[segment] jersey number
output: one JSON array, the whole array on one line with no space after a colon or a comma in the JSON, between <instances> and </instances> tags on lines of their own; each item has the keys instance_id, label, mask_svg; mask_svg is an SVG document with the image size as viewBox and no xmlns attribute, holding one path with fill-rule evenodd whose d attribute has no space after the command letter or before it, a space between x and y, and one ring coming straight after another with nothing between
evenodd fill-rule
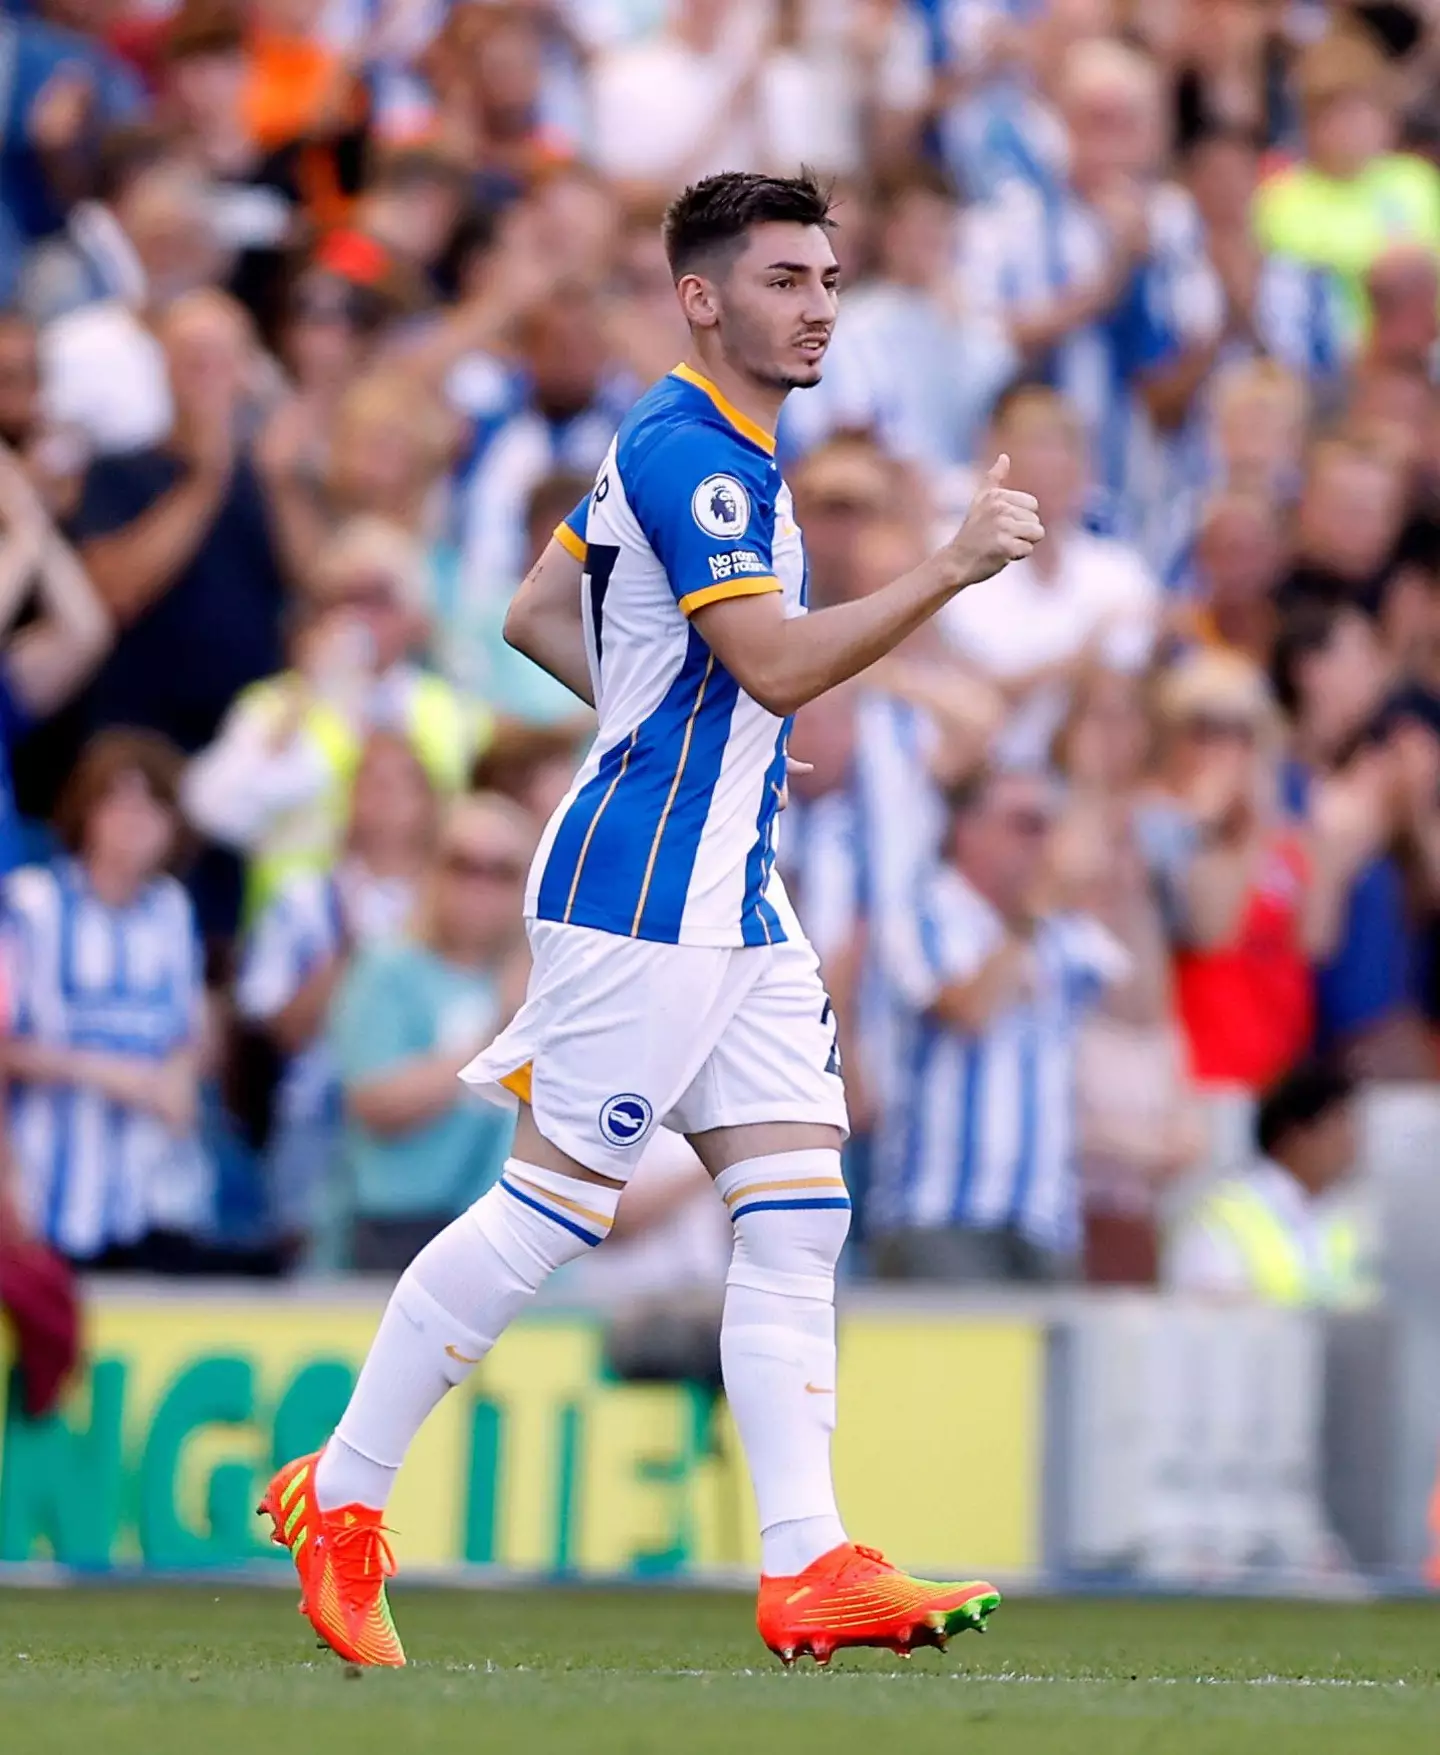
<instances>
[{"instance_id":1,"label":"jersey number","mask_svg":"<svg viewBox=\"0 0 1440 1755\"><path fill-rule=\"evenodd\" d=\"M824 1071L828 1074L843 1077L839 1041L838 1017L834 1013L832 1004L827 993L820 1019L821 1024L831 1023L832 1029L832 1043Z\"/></svg>"},{"instance_id":2,"label":"jersey number","mask_svg":"<svg viewBox=\"0 0 1440 1755\"><path fill-rule=\"evenodd\" d=\"M587 545L586 566L586 578L588 582L597 669L600 661L602 648L602 617L604 600L619 553L619 546L591 543Z\"/></svg>"}]
</instances>

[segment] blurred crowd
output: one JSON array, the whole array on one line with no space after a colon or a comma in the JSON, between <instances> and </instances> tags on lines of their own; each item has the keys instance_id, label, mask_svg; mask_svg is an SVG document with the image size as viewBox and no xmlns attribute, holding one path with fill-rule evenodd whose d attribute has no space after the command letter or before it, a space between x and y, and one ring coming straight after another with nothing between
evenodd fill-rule
<instances>
[{"instance_id":1,"label":"blurred crowd","mask_svg":"<svg viewBox=\"0 0 1440 1755\"><path fill-rule=\"evenodd\" d=\"M812 607L856 597L911 567L962 516L975 470L1003 449L1049 531L1034 557L971 591L877 670L800 714L779 865L825 966L852 1103L857 1271L898 1278L1220 1282L1264 1255L1264 1211L1306 1238L1315 1297L1332 1235L1315 1215L1354 1153L1344 1116L1351 1079L1434 1080L1440 1067L1440 6L1419 0L11 0L0 17L0 845L7 897L8 1159L0 1217L86 1266L188 1273L396 1267L499 1174L511 1125L455 1079L524 991L523 882L530 853L588 738L589 714L502 640L515 587L587 487L629 405L687 349L658 231L666 199L711 170L815 168L833 180L845 295L822 386L790 398L779 447L808 547ZM725 1248L688 1153L663 1142L620 1213L638 1283L723 1277ZM1202 1153L1211 1090L1266 1093L1253 1167L1167 1255L1156 1213Z\"/></svg>"}]
</instances>

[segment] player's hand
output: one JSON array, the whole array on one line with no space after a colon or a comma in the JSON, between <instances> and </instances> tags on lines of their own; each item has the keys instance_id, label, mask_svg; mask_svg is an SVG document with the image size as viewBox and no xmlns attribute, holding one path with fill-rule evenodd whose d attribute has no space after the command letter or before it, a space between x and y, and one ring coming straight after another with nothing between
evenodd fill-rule
<instances>
[{"instance_id":1,"label":"player's hand","mask_svg":"<svg viewBox=\"0 0 1440 1755\"><path fill-rule=\"evenodd\" d=\"M1002 453L984 476L958 533L947 547L947 554L956 564L961 588L991 577L1010 562L1026 558L1045 534L1038 515L1038 503L1032 495L1005 487L1011 462L1007 454Z\"/></svg>"}]
</instances>

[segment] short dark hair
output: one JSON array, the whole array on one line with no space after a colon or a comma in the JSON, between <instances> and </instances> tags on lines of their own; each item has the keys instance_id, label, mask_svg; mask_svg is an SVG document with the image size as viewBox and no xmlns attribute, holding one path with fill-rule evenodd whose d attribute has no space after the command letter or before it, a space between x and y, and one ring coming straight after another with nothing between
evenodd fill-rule
<instances>
[{"instance_id":1,"label":"short dark hair","mask_svg":"<svg viewBox=\"0 0 1440 1755\"><path fill-rule=\"evenodd\" d=\"M1311 599L1296 603L1283 618L1271 656L1271 682L1277 701L1286 714L1294 717L1301 705L1299 672L1305 660L1328 649L1339 623L1348 615L1365 613L1351 602L1329 602Z\"/></svg>"},{"instance_id":2,"label":"short dark hair","mask_svg":"<svg viewBox=\"0 0 1440 1755\"><path fill-rule=\"evenodd\" d=\"M1304 1061L1287 1071L1263 1093L1256 1112L1254 1138L1259 1152L1269 1157L1294 1132L1311 1127L1335 1110L1350 1101L1354 1093L1354 1082L1347 1074L1330 1063L1318 1061Z\"/></svg>"},{"instance_id":3,"label":"short dark hair","mask_svg":"<svg viewBox=\"0 0 1440 1755\"><path fill-rule=\"evenodd\" d=\"M124 775L138 774L155 800L173 816L175 827L166 870L182 870L195 850L180 808L179 787L185 758L167 738L147 729L119 727L101 730L86 743L62 789L54 811L53 826L60 844L71 854L82 853L91 815Z\"/></svg>"},{"instance_id":4,"label":"short dark hair","mask_svg":"<svg viewBox=\"0 0 1440 1755\"><path fill-rule=\"evenodd\" d=\"M687 187L666 209L663 224L664 245L671 270L677 280L702 258L729 254L755 225L777 222L832 229L830 188L821 184L813 172L805 168L795 177L778 177L752 172L722 172Z\"/></svg>"},{"instance_id":5,"label":"short dark hair","mask_svg":"<svg viewBox=\"0 0 1440 1755\"><path fill-rule=\"evenodd\" d=\"M177 145L174 133L162 126L144 122L121 124L109 129L101 138L96 156L93 187L96 200L109 204L120 198L137 179L153 169L171 162L176 158Z\"/></svg>"}]
</instances>

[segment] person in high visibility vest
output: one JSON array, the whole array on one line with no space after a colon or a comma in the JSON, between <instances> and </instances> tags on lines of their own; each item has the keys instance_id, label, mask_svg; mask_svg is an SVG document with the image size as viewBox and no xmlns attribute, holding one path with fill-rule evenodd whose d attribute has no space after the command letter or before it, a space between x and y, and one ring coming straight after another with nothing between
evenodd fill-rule
<instances>
[{"instance_id":1,"label":"person in high visibility vest","mask_svg":"<svg viewBox=\"0 0 1440 1755\"><path fill-rule=\"evenodd\" d=\"M490 711L409 658L426 632L424 557L413 539L399 527L377 517L359 517L340 528L323 552L294 636L295 666L244 689L230 710L215 742L193 759L183 783L186 814L209 837L249 855L245 913L252 920L291 878L328 869L337 855L348 814L350 792L367 734L379 728L396 732L409 743L441 798L459 793L494 732Z\"/></svg>"},{"instance_id":2,"label":"person in high visibility vest","mask_svg":"<svg viewBox=\"0 0 1440 1755\"><path fill-rule=\"evenodd\" d=\"M1364 1217L1354 1200L1351 1180L1357 1153L1353 1085L1343 1072L1307 1062L1284 1074L1261 1098L1255 1120L1256 1159L1247 1170L1213 1184L1175 1229L1167 1254L1164 1281L1171 1290L1245 1298L1280 1306L1346 1308L1370 1302Z\"/></svg>"}]
</instances>

